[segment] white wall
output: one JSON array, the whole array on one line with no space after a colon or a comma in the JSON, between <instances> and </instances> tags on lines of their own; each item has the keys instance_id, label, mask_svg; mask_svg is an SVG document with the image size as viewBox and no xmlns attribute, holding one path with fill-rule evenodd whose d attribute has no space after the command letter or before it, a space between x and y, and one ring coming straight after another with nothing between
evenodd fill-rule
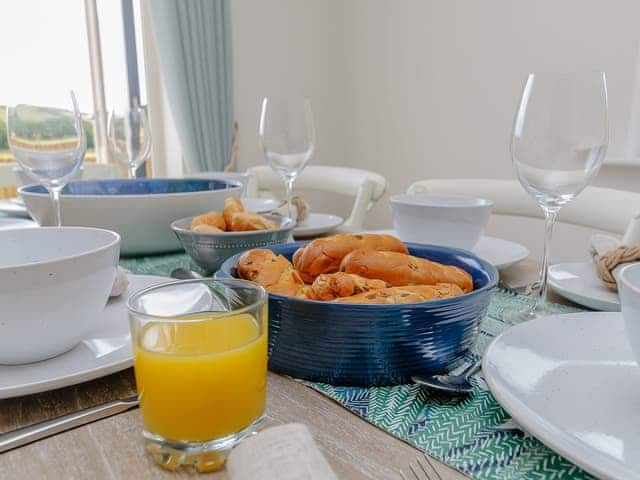
<instances>
[{"instance_id":1,"label":"white wall","mask_svg":"<svg viewBox=\"0 0 640 480\"><path fill-rule=\"evenodd\" d=\"M623 157L626 128L631 110L631 98L640 30L640 2L629 0L544 0L532 1L412 0L233 0L235 109L241 128L240 167L263 162L257 147L256 129L260 98L270 93L305 92L314 103L318 134L318 149L313 163L346 165L378 171L389 178L392 193L405 190L412 181L422 178L470 177L513 178L508 147L513 114L525 76L529 71L561 69L601 69L608 73L612 139L609 157L616 159ZM640 167L604 167L596 184L640 191ZM370 227L382 226L388 222L388 209L384 200L373 212Z\"/></svg>"}]
</instances>

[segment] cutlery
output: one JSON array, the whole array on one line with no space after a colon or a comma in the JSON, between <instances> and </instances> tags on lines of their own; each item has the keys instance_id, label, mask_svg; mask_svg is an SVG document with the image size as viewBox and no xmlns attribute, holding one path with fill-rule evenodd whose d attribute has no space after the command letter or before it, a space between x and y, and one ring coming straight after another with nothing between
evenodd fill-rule
<instances>
[{"instance_id":1,"label":"cutlery","mask_svg":"<svg viewBox=\"0 0 640 480\"><path fill-rule=\"evenodd\" d=\"M181 280L194 279L199 279L204 277L195 271L179 267L175 269L170 273L170 277Z\"/></svg>"},{"instance_id":2,"label":"cutlery","mask_svg":"<svg viewBox=\"0 0 640 480\"><path fill-rule=\"evenodd\" d=\"M469 377L481 368L481 360L478 360L460 373L454 375L450 374L434 375L428 376L418 375L412 376L412 381L418 385L438 390L456 394L470 393L473 389L473 385L469 382Z\"/></svg>"},{"instance_id":3,"label":"cutlery","mask_svg":"<svg viewBox=\"0 0 640 480\"><path fill-rule=\"evenodd\" d=\"M412 474L412 478L416 480L430 480L435 479L442 480L442 478L431 462L428 456L425 454L415 459L417 463L409 462L409 469ZM402 480L412 480L406 477L404 473L401 471L399 471ZM429 473L429 469L435 475L434 477Z\"/></svg>"},{"instance_id":4,"label":"cutlery","mask_svg":"<svg viewBox=\"0 0 640 480\"><path fill-rule=\"evenodd\" d=\"M138 399L136 395L130 397L112 401L92 407L80 410L75 412L1 434L0 435L0 453L2 453L25 445L92 422L127 411L138 406Z\"/></svg>"}]
</instances>

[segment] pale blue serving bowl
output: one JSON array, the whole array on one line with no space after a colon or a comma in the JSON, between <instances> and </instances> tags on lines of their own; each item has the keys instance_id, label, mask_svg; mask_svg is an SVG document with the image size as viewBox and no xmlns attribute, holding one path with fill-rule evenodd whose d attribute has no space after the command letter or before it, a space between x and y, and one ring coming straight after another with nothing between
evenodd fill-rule
<instances>
[{"instance_id":1,"label":"pale blue serving bowl","mask_svg":"<svg viewBox=\"0 0 640 480\"><path fill-rule=\"evenodd\" d=\"M498 273L494 266L467 251L446 247L407 243L409 250L412 255L463 268L473 276L474 291L459 297L420 303L395 305L351 304L315 301L269 294L269 367L272 371L302 379L339 385L354 385L367 386L409 383L411 375L447 372L457 365L475 341L489 302L491 292L497 285ZM218 278L237 277L236 266L239 254L227 259L216 274ZM304 242L269 247L273 252L291 259L293 254Z\"/></svg>"},{"instance_id":2,"label":"pale blue serving bowl","mask_svg":"<svg viewBox=\"0 0 640 480\"><path fill-rule=\"evenodd\" d=\"M198 215L213 210L222 211L225 198L232 196L240 197L243 184L233 181L186 178L169 179L126 179L86 180L69 182L61 192L62 222L63 226L80 226L104 228L119 233L122 239L121 249L122 255L147 255L181 250L181 245L169 226L175 219ZM41 225L52 225L53 217L52 203L46 190L41 185L28 185L20 188L19 193L32 217Z\"/></svg>"}]
</instances>

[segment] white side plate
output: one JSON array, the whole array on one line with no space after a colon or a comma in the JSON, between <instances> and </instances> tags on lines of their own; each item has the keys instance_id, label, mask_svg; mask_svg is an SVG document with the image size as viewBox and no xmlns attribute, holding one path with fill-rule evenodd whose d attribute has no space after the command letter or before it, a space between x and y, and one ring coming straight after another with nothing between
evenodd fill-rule
<instances>
[{"instance_id":1,"label":"white side plate","mask_svg":"<svg viewBox=\"0 0 640 480\"><path fill-rule=\"evenodd\" d=\"M314 213L312 212L306 217L304 221L300 223L294 228L293 233L294 237L307 237L325 234L340 226L343 222L343 218L336 215L319 213Z\"/></svg>"},{"instance_id":2,"label":"white side plate","mask_svg":"<svg viewBox=\"0 0 640 480\"><path fill-rule=\"evenodd\" d=\"M279 207L280 201L275 199L263 198L242 198L241 200L245 209L245 210L260 213L267 213Z\"/></svg>"},{"instance_id":3,"label":"white side plate","mask_svg":"<svg viewBox=\"0 0 640 480\"><path fill-rule=\"evenodd\" d=\"M18 197L6 200L0 200L0 213L12 217L31 218L25 205L23 201Z\"/></svg>"},{"instance_id":4,"label":"white side plate","mask_svg":"<svg viewBox=\"0 0 640 480\"><path fill-rule=\"evenodd\" d=\"M594 263L588 261L584 262L555 264L549 268L549 285L560 295L578 304L594 310L607 311L620 311L620 301L617 293L610 290L600 281L596 274L596 268Z\"/></svg>"},{"instance_id":5,"label":"white side plate","mask_svg":"<svg viewBox=\"0 0 640 480\"><path fill-rule=\"evenodd\" d=\"M138 275L129 275L129 285L126 292L119 297L111 299L102 313L96 328L89 337L69 352L45 361L15 366L0 366L0 399L31 394L64 387L101 377L127 368L132 365L132 354L126 302L132 293L150 286L174 280L165 277Z\"/></svg>"},{"instance_id":6,"label":"white side plate","mask_svg":"<svg viewBox=\"0 0 640 480\"><path fill-rule=\"evenodd\" d=\"M600 478L632 480L640 478L640 436L637 429L640 424L640 370L629 347L621 313L588 312L543 317L513 327L494 340L486 352L483 363L483 373L496 399L526 431L563 456Z\"/></svg>"},{"instance_id":7,"label":"white side plate","mask_svg":"<svg viewBox=\"0 0 640 480\"><path fill-rule=\"evenodd\" d=\"M31 228L38 227L38 224L34 221L23 218L7 217L0 217L0 230L3 230L19 228Z\"/></svg>"}]
</instances>

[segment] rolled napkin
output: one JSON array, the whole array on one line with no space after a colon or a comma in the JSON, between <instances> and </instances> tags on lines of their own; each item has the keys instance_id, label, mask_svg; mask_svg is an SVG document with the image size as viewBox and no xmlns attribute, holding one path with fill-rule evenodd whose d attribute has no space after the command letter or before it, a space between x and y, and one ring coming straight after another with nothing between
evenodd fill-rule
<instances>
[{"instance_id":1,"label":"rolled napkin","mask_svg":"<svg viewBox=\"0 0 640 480\"><path fill-rule=\"evenodd\" d=\"M311 434L305 425L295 423L269 428L252 437L246 439L233 449L228 458L226 468L231 480L337 480L337 477L315 443Z\"/></svg>"},{"instance_id":2,"label":"rolled napkin","mask_svg":"<svg viewBox=\"0 0 640 480\"><path fill-rule=\"evenodd\" d=\"M301 223L308 215L310 211L309 204L300 196L293 196L291 200L292 202L292 210L293 218L297 223ZM288 214L287 204L286 200L283 200L276 209L273 210L274 213L277 213L283 216L287 216Z\"/></svg>"},{"instance_id":3,"label":"rolled napkin","mask_svg":"<svg viewBox=\"0 0 640 480\"><path fill-rule=\"evenodd\" d=\"M129 284L129 281L127 276L128 270L127 270L119 266L118 265L117 270L116 278L111 291L109 297L117 297L123 294L126 290Z\"/></svg>"},{"instance_id":4,"label":"rolled napkin","mask_svg":"<svg viewBox=\"0 0 640 480\"><path fill-rule=\"evenodd\" d=\"M590 246L590 251L596 265L596 271L598 276L605 285L612 291L618 291L616 273L625 264L640 261L640 239L636 239L629 235L630 228L622 241L615 237L603 234L595 234L591 237ZM627 238L635 243L631 244L623 243Z\"/></svg>"}]
</instances>

